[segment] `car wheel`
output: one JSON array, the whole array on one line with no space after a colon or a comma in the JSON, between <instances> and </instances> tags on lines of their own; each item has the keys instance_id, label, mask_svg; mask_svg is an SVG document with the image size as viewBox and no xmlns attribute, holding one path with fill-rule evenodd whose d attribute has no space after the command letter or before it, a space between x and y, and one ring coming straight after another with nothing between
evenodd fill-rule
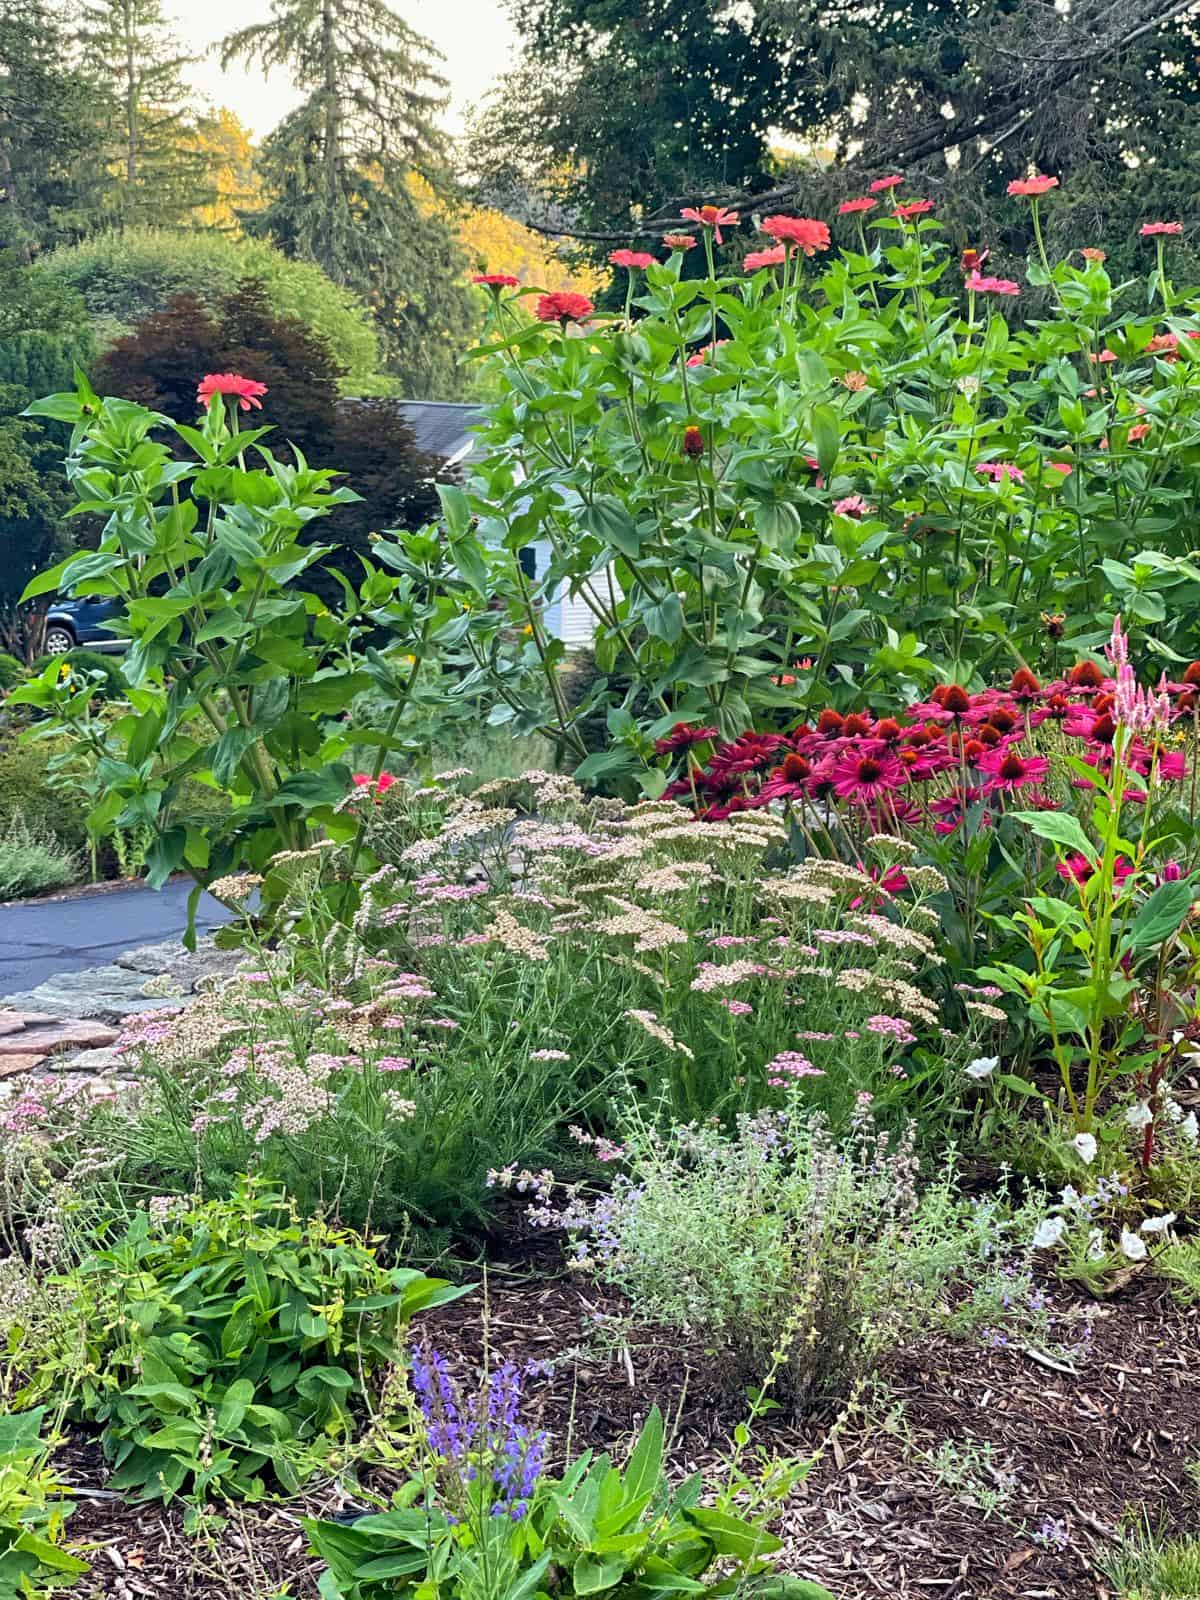
<instances>
[{"instance_id":1,"label":"car wheel","mask_svg":"<svg viewBox=\"0 0 1200 1600\"><path fill-rule=\"evenodd\" d=\"M75 639L69 629L59 624L51 624L46 631L44 644L45 654L55 656L62 655L67 653L75 648Z\"/></svg>"}]
</instances>

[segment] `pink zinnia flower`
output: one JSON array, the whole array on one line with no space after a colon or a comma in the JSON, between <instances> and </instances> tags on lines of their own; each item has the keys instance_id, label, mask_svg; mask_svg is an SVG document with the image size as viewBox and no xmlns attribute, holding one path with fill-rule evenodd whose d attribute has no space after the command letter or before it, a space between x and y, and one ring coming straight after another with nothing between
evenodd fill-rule
<instances>
[{"instance_id":1,"label":"pink zinnia flower","mask_svg":"<svg viewBox=\"0 0 1200 1600\"><path fill-rule=\"evenodd\" d=\"M200 405L207 407L214 396L219 395L236 400L241 411L247 411L252 408L261 409L261 397L268 392L267 386L257 381L230 373L207 374L198 384L197 399Z\"/></svg>"},{"instance_id":2,"label":"pink zinnia flower","mask_svg":"<svg viewBox=\"0 0 1200 1600\"><path fill-rule=\"evenodd\" d=\"M384 770L377 780L367 773L357 773L353 775L352 782L355 788L361 790L372 790L377 804L383 794L400 780L393 774Z\"/></svg>"},{"instance_id":3,"label":"pink zinnia flower","mask_svg":"<svg viewBox=\"0 0 1200 1600\"><path fill-rule=\"evenodd\" d=\"M876 179L868 185L870 194L875 194L887 191L900 185L904 180L902 175L896 174Z\"/></svg>"},{"instance_id":4,"label":"pink zinnia flower","mask_svg":"<svg viewBox=\"0 0 1200 1600\"><path fill-rule=\"evenodd\" d=\"M869 197L861 197L844 201L839 205L838 210L839 215L863 213L878 206L878 201Z\"/></svg>"},{"instance_id":5,"label":"pink zinnia flower","mask_svg":"<svg viewBox=\"0 0 1200 1600\"><path fill-rule=\"evenodd\" d=\"M631 270L639 269L643 270L655 262L655 257L647 252L641 252L623 248L610 252L608 259L611 264Z\"/></svg>"},{"instance_id":6,"label":"pink zinnia flower","mask_svg":"<svg viewBox=\"0 0 1200 1600\"><path fill-rule=\"evenodd\" d=\"M974 272L966 279L966 287L970 292L1011 296L1019 294L1019 286L1015 281L987 276L982 276Z\"/></svg>"},{"instance_id":7,"label":"pink zinnia flower","mask_svg":"<svg viewBox=\"0 0 1200 1600\"><path fill-rule=\"evenodd\" d=\"M818 250L828 250L831 241L828 226L818 219L773 215L763 219L762 230L779 242L794 244L810 257Z\"/></svg>"},{"instance_id":8,"label":"pink zinnia flower","mask_svg":"<svg viewBox=\"0 0 1200 1600\"><path fill-rule=\"evenodd\" d=\"M1059 178L1036 174L1028 179L1020 179L1010 182L1007 188L1008 195L1015 197L1034 197L1039 196L1058 186Z\"/></svg>"},{"instance_id":9,"label":"pink zinnia flower","mask_svg":"<svg viewBox=\"0 0 1200 1600\"><path fill-rule=\"evenodd\" d=\"M834 513L856 519L860 519L872 509L858 493L837 501L833 507Z\"/></svg>"},{"instance_id":10,"label":"pink zinnia flower","mask_svg":"<svg viewBox=\"0 0 1200 1600\"><path fill-rule=\"evenodd\" d=\"M1014 464L1002 462L983 462L977 464L975 470L978 474L990 477L994 482L998 481L1009 480L1019 483L1024 483L1024 472Z\"/></svg>"},{"instance_id":11,"label":"pink zinnia flower","mask_svg":"<svg viewBox=\"0 0 1200 1600\"><path fill-rule=\"evenodd\" d=\"M743 271L747 273L753 272L762 268L776 266L784 263L787 258L787 250L785 245L781 243L770 248L747 254L743 261Z\"/></svg>"},{"instance_id":12,"label":"pink zinnia flower","mask_svg":"<svg viewBox=\"0 0 1200 1600\"><path fill-rule=\"evenodd\" d=\"M698 208L690 207L681 209L680 215L683 219L693 221L713 230L715 241L718 245L723 245L722 226L736 226L740 220L737 211L710 204Z\"/></svg>"},{"instance_id":13,"label":"pink zinnia flower","mask_svg":"<svg viewBox=\"0 0 1200 1600\"><path fill-rule=\"evenodd\" d=\"M476 285L486 286L497 289L503 287L518 287L520 282L519 278L510 274L493 273L476 274L471 277L471 282Z\"/></svg>"},{"instance_id":14,"label":"pink zinnia flower","mask_svg":"<svg viewBox=\"0 0 1200 1600\"><path fill-rule=\"evenodd\" d=\"M1145 237L1162 235L1177 236L1183 232L1182 224L1178 222L1147 222L1139 230L1139 236Z\"/></svg>"}]
</instances>

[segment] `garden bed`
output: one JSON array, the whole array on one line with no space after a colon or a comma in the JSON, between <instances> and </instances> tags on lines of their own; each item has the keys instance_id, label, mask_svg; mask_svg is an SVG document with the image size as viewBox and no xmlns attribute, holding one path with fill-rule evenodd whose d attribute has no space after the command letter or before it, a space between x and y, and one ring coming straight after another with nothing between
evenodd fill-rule
<instances>
[{"instance_id":1,"label":"garden bed","mask_svg":"<svg viewBox=\"0 0 1200 1600\"><path fill-rule=\"evenodd\" d=\"M1056 1291L1056 1310L1092 1321L1091 1353L1075 1371L1047 1367L1017 1345L986 1349L938 1336L893 1353L848 1416L829 1415L801 1429L764 1420L756 1438L776 1456L821 1454L810 1475L789 1497L779 1530L786 1541L783 1570L824 1582L840 1600L886 1595L898 1600L1098 1600L1111 1592L1092 1564L1137 1517L1157 1531L1192 1532L1200 1525L1200 1495L1186 1470L1200 1435L1200 1310L1181 1310L1160 1283L1136 1278L1119 1296L1100 1305ZM620 1304L579 1276L557 1272L549 1256L537 1266L493 1267L482 1290L430 1316L423 1329L464 1376L490 1356L555 1366L531 1388L537 1417L557 1444L625 1452L653 1401L663 1409L673 1436L668 1455L674 1473L719 1470L740 1410L713 1378L711 1358L674 1340L625 1346L604 1334ZM239 1589L261 1600L286 1581L297 1600L318 1592L300 1520L307 1511L336 1512L345 1502L315 1489L298 1502L242 1508L211 1544L184 1534L181 1511L86 1496L104 1477L99 1450L77 1436L66 1475L82 1489L71 1537L80 1544L99 1543L91 1576L97 1595L211 1600ZM988 1469L1014 1477L1007 1493ZM1003 1502L990 1509L978 1502L994 1492Z\"/></svg>"}]
</instances>

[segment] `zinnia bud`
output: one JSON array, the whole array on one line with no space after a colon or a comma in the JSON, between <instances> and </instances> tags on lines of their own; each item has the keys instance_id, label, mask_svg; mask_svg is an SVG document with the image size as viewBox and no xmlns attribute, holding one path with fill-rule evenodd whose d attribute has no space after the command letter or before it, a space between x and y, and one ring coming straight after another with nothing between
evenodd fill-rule
<instances>
[{"instance_id":1,"label":"zinnia bud","mask_svg":"<svg viewBox=\"0 0 1200 1600\"><path fill-rule=\"evenodd\" d=\"M702 432L698 426L690 425L684 429L681 448L684 456L692 460L699 460L705 455L705 444Z\"/></svg>"}]
</instances>

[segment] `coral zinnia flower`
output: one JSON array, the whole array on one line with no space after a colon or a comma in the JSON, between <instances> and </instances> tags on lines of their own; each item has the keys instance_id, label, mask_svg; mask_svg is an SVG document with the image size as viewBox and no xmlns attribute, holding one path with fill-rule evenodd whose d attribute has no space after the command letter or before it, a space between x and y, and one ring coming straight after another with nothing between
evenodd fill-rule
<instances>
[{"instance_id":1,"label":"coral zinnia flower","mask_svg":"<svg viewBox=\"0 0 1200 1600\"><path fill-rule=\"evenodd\" d=\"M794 244L803 250L804 254L810 256L818 250L827 250L830 245L830 233L827 225L818 219L773 215L763 219L762 230L776 240Z\"/></svg>"},{"instance_id":2,"label":"coral zinnia flower","mask_svg":"<svg viewBox=\"0 0 1200 1600\"><path fill-rule=\"evenodd\" d=\"M839 205L838 210L839 215L862 213L874 208L878 205L878 201L869 197L861 197L844 201Z\"/></svg>"},{"instance_id":3,"label":"coral zinnia flower","mask_svg":"<svg viewBox=\"0 0 1200 1600\"><path fill-rule=\"evenodd\" d=\"M592 315L594 308L593 302L581 294L568 291L560 291L540 296L535 308L535 317L544 322L559 322L564 328L568 322L573 321L582 323Z\"/></svg>"},{"instance_id":4,"label":"coral zinnia flower","mask_svg":"<svg viewBox=\"0 0 1200 1600\"><path fill-rule=\"evenodd\" d=\"M781 243L770 248L747 254L743 261L743 272L753 272L765 267L771 267L785 263L787 256L786 246Z\"/></svg>"},{"instance_id":5,"label":"coral zinnia flower","mask_svg":"<svg viewBox=\"0 0 1200 1600\"><path fill-rule=\"evenodd\" d=\"M1015 197L1034 197L1039 196L1058 186L1060 179L1039 174L1027 179L1021 179L1010 182L1007 188L1007 195Z\"/></svg>"},{"instance_id":6,"label":"coral zinnia flower","mask_svg":"<svg viewBox=\"0 0 1200 1600\"><path fill-rule=\"evenodd\" d=\"M1178 222L1147 222L1139 230L1139 236L1144 237L1162 235L1176 236L1182 233L1182 224Z\"/></svg>"},{"instance_id":7,"label":"coral zinnia flower","mask_svg":"<svg viewBox=\"0 0 1200 1600\"><path fill-rule=\"evenodd\" d=\"M254 380L230 373L207 374L198 385L197 401L206 408L214 395L221 395L237 400L240 410L247 411L252 408L261 409L261 397L268 392L267 386Z\"/></svg>"},{"instance_id":8,"label":"coral zinnia flower","mask_svg":"<svg viewBox=\"0 0 1200 1600\"><path fill-rule=\"evenodd\" d=\"M868 187L871 194L881 193L896 187L904 181L903 175L895 174L872 181Z\"/></svg>"},{"instance_id":9,"label":"coral zinnia flower","mask_svg":"<svg viewBox=\"0 0 1200 1600\"><path fill-rule=\"evenodd\" d=\"M881 798L904 785L906 778L904 768L894 755L880 744L876 750L865 747L845 752L834 760L832 774L834 791L839 797L860 803Z\"/></svg>"},{"instance_id":10,"label":"coral zinnia flower","mask_svg":"<svg viewBox=\"0 0 1200 1600\"><path fill-rule=\"evenodd\" d=\"M926 214L934 209L934 204L931 200L924 199L901 205L894 210L893 215L896 219L903 220Z\"/></svg>"},{"instance_id":11,"label":"coral zinnia flower","mask_svg":"<svg viewBox=\"0 0 1200 1600\"><path fill-rule=\"evenodd\" d=\"M1000 747L988 751L979 757L977 764L980 770L990 775L990 781L986 786L986 792L1006 791L1011 792L1038 782L1048 773L1050 765L1049 759L1041 756L1022 756L1016 749Z\"/></svg>"},{"instance_id":12,"label":"coral zinnia flower","mask_svg":"<svg viewBox=\"0 0 1200 1600\"><path fill-rule=\"evenodd\" d=\"M693 235L687 234L663 234L663 244L672 251L685 251L694 247L697 241Z\"/></svg>"},{"instance_id":13,"label":"coral zinnia flower","mask_svg":"<svg viewBox=\"0 0 1200 1600\"><path fill-rule=\"evenodd\" d=\"M1082 247L1079 253L1085 260L1091 263L1103 263L1106 259L1106 251L1095 247Z\"/></svg>"},{"instance_id":14,"label":"coral zinnia flower","mask_svg":"<svg viewBox=\"0 0 1200 1600\"><path fill-rule=\"evenodd\" d=\"M966 288L973 293L995 294L1013 296L1020 292L1018 284L1011 280L979 275L978 272L971 272L966 281Z\"/></svg>"},{"instance_id":15,"label":"coral zinnia flower","mask_svg":"<svg viewBox=\"0 0 1200 1600\"><path fill-rule=\"evenodd\" d=\"M719 245L723 244L721 229L725 226L736 226L740 220L737 211L709 204L698 208L691 207L682 209L680 214L683 219L693 221L713 230L715 242Z\"/></svg>"},{"instance_id":16,"label":"coral zinnia flower","mask_svg":"<svg viewBox=\"0 0 1200 1600\"><path fill-rule=\"evenodd\" d=\"M510 287L518 287L520 282L519 278L510 274L494 273L474 274L470 280L473 284L495 288Z\"/></svg>"},{"instance_id":17,"label":"coral zinnia flower","mask_svg":"<svg viewBox=\"0 0 1200 1600\"><path fill-rule=\"evenodd\" d=\"M637 269L643 270L655 262L655 257L647 252L641 252L628 249L618 249L609 253L608 260L612 265L632 270Z\"/></svg>"}]
</instances>

